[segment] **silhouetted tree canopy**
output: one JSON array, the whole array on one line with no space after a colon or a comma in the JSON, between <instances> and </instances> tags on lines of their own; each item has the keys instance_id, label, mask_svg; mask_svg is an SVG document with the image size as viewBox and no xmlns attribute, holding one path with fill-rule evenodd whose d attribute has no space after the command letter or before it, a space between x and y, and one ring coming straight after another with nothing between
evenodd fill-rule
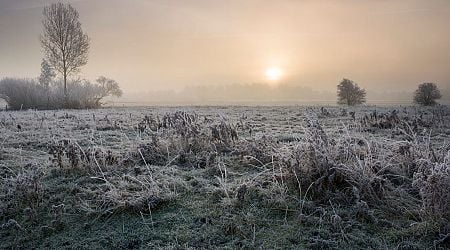
<instances>
[{"instance_id":1,"label":"silhouetted tree canopy","mask_svg":"<svg viewBox=\"0 0 450 250\"><path fill-rule=\"evenodd\" d=\"M366 94L366 93L364 89L362 89L355 83L351 80L345 78L338 84L337 88L338 102L339 104L356 105L360 104L365 103L366 99L365 100Z\"/></svg>"},{"instance_id":2,"label":"silhouetted tree canopy","mask_svg":"<svg viewBox=\"0 0 450 250\"><path fill-rule=\"evenodd\" d=\"M434 105L436 104L436 100L441 98L441 94L436 84L434 83L423 83L418 86L418 88L415 92L414 97L414 103L427 106Z\"/></svg>"},{"instance_id":3,"label":"silhouetted tree canopy","mask_svg":"<svg viewBox=\"0 0 450 250\"><path fill-rule=\"evenodd\" d=\"M67 87L67 77L72 73L78 71L80 67L86 64L88 59L89 41L89 37L82 32L81 24L78 19L79 15L78 11L69 4L59 3L54 3L44 8L43 14L44 16L43 25L43 33L40 38L41 43L47 62L57 71L62 74L64 86L64 95L66 99L68 98Z\"/></svg>"}]
</instances>

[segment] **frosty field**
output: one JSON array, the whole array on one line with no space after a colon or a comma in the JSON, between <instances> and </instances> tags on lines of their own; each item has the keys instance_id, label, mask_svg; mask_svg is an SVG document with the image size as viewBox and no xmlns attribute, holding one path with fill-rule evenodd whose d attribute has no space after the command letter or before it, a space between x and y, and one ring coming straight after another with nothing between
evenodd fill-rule
<instances>
[{"instance_id":1,"label":"frosty field","mask_svg":"<svg viewBox=\"0 0 450 250\"><path fill-rule=\"evenodd\" d=\"M321 249L326 248L423 249L450 248L450 106L439 106L427 108L412 106L381 107L365 106L352 108L329 106L264 106L258 107L228 106L224 107L174 107L106 108L98 110L24 111L0 111L0 248L92 249L203 248Z\"/></svg>"}]
</instances>

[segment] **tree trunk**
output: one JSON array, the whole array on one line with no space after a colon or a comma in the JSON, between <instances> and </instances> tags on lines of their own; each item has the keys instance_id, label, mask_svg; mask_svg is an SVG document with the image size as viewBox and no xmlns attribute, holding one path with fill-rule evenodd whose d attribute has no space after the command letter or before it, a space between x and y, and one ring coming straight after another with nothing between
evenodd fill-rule
<instances>
[{"instance_id":1,"label":"tree trunk","mask_svg":"<svg viewBox=\"0 0 450 250\"><path fill-rule=\"evenodd\" d=\"M68 106L68 100L67 85L67 73L65 69L64 71L64 75L63 73L64 77L63 75L64 79L64 105L66 109Z\"/></svg>"}]
</instances>

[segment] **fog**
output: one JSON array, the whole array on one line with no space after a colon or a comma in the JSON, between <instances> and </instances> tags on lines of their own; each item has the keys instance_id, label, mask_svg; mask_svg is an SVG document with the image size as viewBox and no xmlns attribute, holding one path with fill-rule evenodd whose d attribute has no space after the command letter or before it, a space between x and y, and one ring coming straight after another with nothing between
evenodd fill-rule
<instances>
[{"instance_id":1,"label":"fog","mask_svg":"<svg viewBox=\"0 0 450 250\"><path fill-rule=\"evenodd\" d=\"M80 0L71 2L79 11L83 28L92 40L88 64L82 68L79 77L93 80L101 74L119 81L125 94L121 102L188 103L248 103L335 102L336 86L342 78L350 78L368 91L368 101L407 102L418 84L425 81L436 82L448 100L450 85L450 2L445 0L422 1L418 0L405 1L401 0L381 1L364 0L320 1L276 1L248 0L212 1L204 0L182 1L147 0ZM53 1L39 0L0 0L0 77L35 77L39 75L42 55L38 38L41 31L42 7ZM268 79L265 73L271 66L282 70L282 76L275 81Z\"/></svg>"}]
</instances>

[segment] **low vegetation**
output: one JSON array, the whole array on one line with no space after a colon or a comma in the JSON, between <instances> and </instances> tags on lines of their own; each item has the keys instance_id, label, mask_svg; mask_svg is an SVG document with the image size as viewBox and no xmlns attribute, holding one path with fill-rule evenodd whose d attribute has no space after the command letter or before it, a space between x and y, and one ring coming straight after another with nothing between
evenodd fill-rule
<instances>
[{"instance_id":1,"label":"low vegetation","mask_svg":"<svg viewBox=\"0 0 450 250\"><path fill-rule=\"evenodd\" d=\"M346 109L335 107L228 107L117 109L66 111L0 112L0 132L4 136L0 149L0 223L1 249L16 246L46 248L81 248L85 247L112 248L206 248L212 245L224 248L399 248L416 249L449 247L450 169L450 145L449 108L444 105L430 108L408 107L391 108L357 107Z\"/></svg>"},{"instance_id":2,"label":"low vegetation","mask_svg":"<svg viewBox=\"0 0 450 250\"><path fill-rule=\"evenodd\" d=\"M115 96L120 97L122 93L117 82L113 80L100 76L95 84L85 80L81 80L69 82L68 86L69 94L65 97L63 84L59 81L55 81L47 86L32 79L23 79L7 78L0 80L0 96L5 99L9 109L17 110L28 109L60 109L64 107L75 109L98 108L102 106L102 99L108 96Z\"/></svg>"}]
</instances>

